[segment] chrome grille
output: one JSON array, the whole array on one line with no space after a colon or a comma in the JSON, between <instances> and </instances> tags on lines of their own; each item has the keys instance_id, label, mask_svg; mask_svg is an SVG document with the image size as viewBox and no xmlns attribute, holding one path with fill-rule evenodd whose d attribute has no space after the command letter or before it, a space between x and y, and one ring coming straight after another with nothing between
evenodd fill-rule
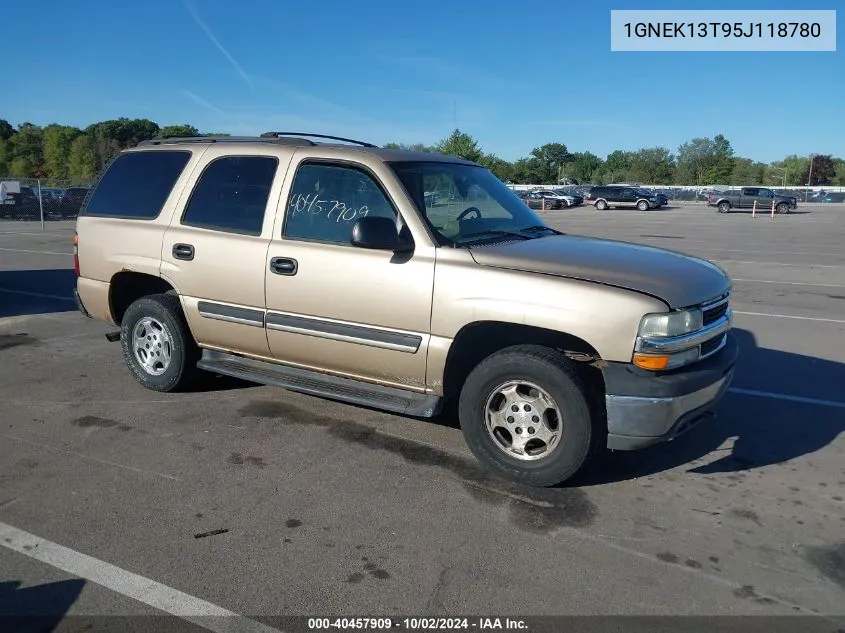
<instances>
[{"instance_id":1,"label":"chrome grille","mask_svg":"<svg viewBox=\"0 0 845 633\"><path fill-rule=\"evenodd\" d=\"M699 358L704 358L718 351L724 344L726 340L727 334L722 334L701 344L700 349Z\"/></svg>"},{"instance_id":2,"label":"chrome grille","mask_svg":"<svg viewBox=\"0 0 845 633\"><path fill-rule=\"evenodd\" d=\"M726 293L717 299L701 306L703 314L703 325L707 326L717 321L725 315L729 307L730 297L730 293Z\"/></svg>"}]
</instances>

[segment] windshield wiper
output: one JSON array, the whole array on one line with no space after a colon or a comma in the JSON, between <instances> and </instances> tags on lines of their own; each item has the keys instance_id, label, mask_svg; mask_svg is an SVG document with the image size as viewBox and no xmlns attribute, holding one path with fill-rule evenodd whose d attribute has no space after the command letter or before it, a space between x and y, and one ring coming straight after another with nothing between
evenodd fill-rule
<instances>
[{"instance_id":1,"label":"windshield wiper","mask_svg":"<svg viewBox=\"0 0 845 633\"><path fill-rule=\"evenodd\" d=\"M556 234L562 234L561 232L548 226L544 225L534 225L518 229L519 232L524 232L546 230L550 231Z\"/></svg>"},{"instance_id":2,"label":"windshield wiper","mask_svg":"<svg viewBox=\"0 0 845 633\"><path fill-rule=\"evenodd\" d=\"M534 239L521 233L501 230L485 230L481 231L473 232L461 235L454 239L455 243L459 243L468 238L480 238L485 236L492 237L516 237L522 239Z\"/></svg>"}]
</instances>

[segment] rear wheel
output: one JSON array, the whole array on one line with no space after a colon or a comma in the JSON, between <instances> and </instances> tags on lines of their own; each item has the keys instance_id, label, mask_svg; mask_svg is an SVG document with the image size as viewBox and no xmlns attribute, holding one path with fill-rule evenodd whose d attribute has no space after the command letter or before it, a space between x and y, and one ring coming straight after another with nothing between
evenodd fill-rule
<instances>
[{"instance_id":1,"label":"rear wheel","mask_svg":"<svg viewBox=\"0 0 845 633\"><path fill-rule=\"evenodd\" d=\"M568 359L556 350L538 346L523 345L511 347L495 353L484 360L470 373L462 389L459 404L459 421L470 450L486 468L510 481L535 486L551 486L569 479L582 468L601 434L594 430L592 413L589 405L587 385Z\"/></svg>"},{"instance_id":2,"label":"rear wheel","mask_svg":"<svg viewBox=\"0 0 845 633\"><path fill-rule=\"evenodd\" d=\"M157 294L143 297L133 302L125 312L121 326L121 342L125 361L136 380L148 389L164 392L180 390L193 382L200 370L195 366L201 354L187 326L177 296L169 294Z\"/></svg>"},{"instance_id":3,"label":"rear wheel","mask_svg":"<svg viewBox=\"0 0 845 633\"><path fill-rule=\"evenodd\" d=\"M718 204L717 208L719 213L727 213L729 212L731 207L729 203L727 202L722 202Z\"/></svg>"},{"instance_id":4,"label":"rear wheel","mask_svg":"<svg viewBox=\"0 0 845 633\"><path fill-rule=\"evenodd\" d=\"M604 200L598 200L595 204L596 209L601 210L606 210L608 207L607 202Z\"/></svg>"}]
</instances>

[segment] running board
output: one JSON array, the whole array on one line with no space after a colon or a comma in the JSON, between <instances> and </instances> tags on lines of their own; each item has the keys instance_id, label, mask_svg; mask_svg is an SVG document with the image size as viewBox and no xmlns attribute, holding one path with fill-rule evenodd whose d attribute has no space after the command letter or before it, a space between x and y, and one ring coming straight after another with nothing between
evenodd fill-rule
<instances>
[{"instance_id":1,"label":"running board","mask_svg":"<svg viewBox=\"0 0 845 633\"><path fill-rule=\"evenodd\" d=\"M212 350L203 349L202 356L196 365L201 369L249 381L283 388L288 390L365 406L411 416L429 418L439 414L443 400L437 396L346 378Z\"/></svg>"}]
</instances>

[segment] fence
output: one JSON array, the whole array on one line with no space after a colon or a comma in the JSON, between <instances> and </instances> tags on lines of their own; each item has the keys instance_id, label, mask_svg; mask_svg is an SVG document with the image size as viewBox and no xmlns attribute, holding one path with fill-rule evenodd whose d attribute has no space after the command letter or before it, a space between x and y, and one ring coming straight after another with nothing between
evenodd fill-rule
<instances>
[{"instance_id":1,"label":"fence","mask_svg":"<svg viewBox=\"0 0 845 633\"><path fill-rule=\"evenodd\" d=\"M92 184L90 181L39 179L0 176L0 220L40 221L43 226L48 221L70 220L75 219Z\"/></svg>"}]
</instances>

